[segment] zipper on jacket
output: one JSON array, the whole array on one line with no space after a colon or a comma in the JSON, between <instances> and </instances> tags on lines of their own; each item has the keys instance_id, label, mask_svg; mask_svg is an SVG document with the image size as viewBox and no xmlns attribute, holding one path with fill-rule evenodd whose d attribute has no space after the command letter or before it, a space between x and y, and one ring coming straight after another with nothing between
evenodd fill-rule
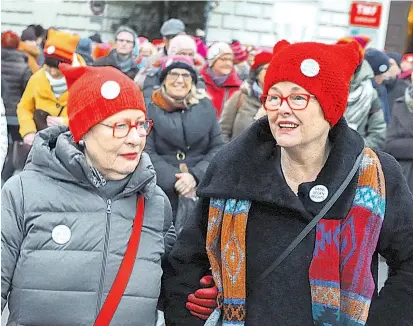
<instances>
[{"instance_id":1,"label":"zipper on jacket","mask_svg":"<svg viewBox=\"0 0 413 326\"><path fill-rule=\"evenodd\" d=\"M111 199L107 199L106 204L106 226L104 240L103 256L102 261L100 278L98 294L96 312L96 317L97 317L100 311L102 303L103 291L106 268L107 255L109 238L110 226L111 208L112 203Z\"/></svg>"}]
</instances>

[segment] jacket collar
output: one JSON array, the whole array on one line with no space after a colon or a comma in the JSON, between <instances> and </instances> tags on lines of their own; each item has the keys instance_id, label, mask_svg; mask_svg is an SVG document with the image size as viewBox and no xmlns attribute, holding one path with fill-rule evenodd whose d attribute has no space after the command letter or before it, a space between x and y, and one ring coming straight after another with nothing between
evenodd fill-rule
<instances>
[{"instance_id":1,"label":"jacket collar","mask_svg":"<svg viewBox=\"0 0 413 326\"><path fill-rule=\"evenodd\" d=\"M364 143L360 135L348 127L344 119L340 120L338 124L330 131L330 139L332 143L332 149L325 165L314 182L300 184L298 196L293 193L285 181L280 164L280 149L271 133L267 116L255 122L249 129L226 146L215 156L198 188L198 194L203 197L233 198L264 202L300 212L305 219L310 220L320 211L342 183L355 163L357 157L364 148ZM353 196L356 183L354 179L340 199L327 214L327 218L339 219L345 217ZM328 197L322 203L316 203L310 199L310 190L317 185L325 185L328 190Z\"/></svg>"}]
</instances>

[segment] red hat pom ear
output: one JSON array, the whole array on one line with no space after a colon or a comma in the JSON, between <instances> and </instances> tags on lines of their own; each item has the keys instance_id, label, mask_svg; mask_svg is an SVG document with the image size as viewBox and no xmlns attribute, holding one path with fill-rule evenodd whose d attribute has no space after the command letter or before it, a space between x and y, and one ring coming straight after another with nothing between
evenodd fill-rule
<instances>
[{"instance_id":1,"label":"red hat pom ear","mask_svg":"<svg viewBox=\"0 0 413 326\"><path fill-rule=\"evenodd\" d=\"M278 53L282 50L290 45L290 43L286 40L282 40L278 42L274 45L273 50L273 55L274 55Z\"/></svg>"},{"instance_id":2,"label":"red hat pom ear","mask_svg":"<svg viewBox=\"0 0 413 326\"><path fill-rule=\"evenodd\" d=\"M355 59L357 63L357 66L362 62L363 58L363 53L359 50L359 46L357 42L351 42L345 45L348 49L349 54L353 57L354 54L355 58ZM354 53L351 53L352 52Z\"/></svg>"},{"instance_id":3,"label":"red hat pom ear","mask_svg":"<svg viewBox=\"0 0 413 326\"><path fill-rule=\"evenodd\" d=\"M74 82L87 72L89 69L87 66L73 67L71 65L64 63L60 63L58 67L59 67L59 69L65 77L67 84L69 90L70 88Z\"/></svg>"}]
</instances>

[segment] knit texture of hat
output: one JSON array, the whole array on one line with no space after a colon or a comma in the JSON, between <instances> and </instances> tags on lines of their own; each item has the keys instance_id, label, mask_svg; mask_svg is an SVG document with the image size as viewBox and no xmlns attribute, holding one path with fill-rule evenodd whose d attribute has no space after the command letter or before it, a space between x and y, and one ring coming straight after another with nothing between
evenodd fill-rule
<instances>
[{"instance_id":1,"label":"knit texture of hat","mask_svg":"<svg viewBox=\"0 0 413 326\"><path fill-rule=\"evenodd\" d=\"M333 126L338 122L343 115L346 109L351 79L357 66L359 65L362 59L358 46L355 42L341 45L334 45L312 42L306 42L291 44L285 40L277 42L273 49L273 56L266 73L264 81L263 96L267 95L270 88L274 85L280 82L287 81L297 84L316 97L321 106L326 120Z\"/></svg>"},{"instance_id":2,"label":"knit texture of hat","mask_svg":"<svg viewBox=\"0 0 413 326\"><path fill-rule=\"evenodd\" d=\"M65 77L68 87L69 93L67 107L69 122L69 127L74 138L75 142L79 142L86 133L94 126L100 122L113 115L124 110L131 109L140 110L146 114L146 109L142 92L138 86L127 76L117 69L109 66L99 67L84 66L82 67L73 67L64 63L59 65L59 69Z\"/></svg>"},{"instance_id":3,"label":"knit texture of hat","mask_svg":"<svg viewBox=\"0 0 413 326\"><path fill-rule=\"evenodd\" d=\"M229 44L228 44L224 42L217 42L210 46L208 50L207 55L208 67L212 67L217 60L222 56L226 54L233 54L233 52Z\"/></svg>"},{"instance_id":4,"label":"knit texture of hat","mask_svg":"<svg viewBox=\"0 0 413 326\"><path fill-rule=\"evenodd\" d=\"M12 31L10 30L3 32L1 36L1 46L5 48L12 49L17 49L19 45L20 40L18 35Z\"/></svg>"},{"instance_id":5,"label":"knit texture of hat","mask_svg":"<svg viewBox=\"0 0 413 326\"><path fill-rule=\"evenodd\" d=\"M253 65L252 63L251 70L255 70L259 67L263 65L267 64L271 61L272 57L272 53L271 52L263 51L255 55Z\"/></svg>"},{"instance_id":6,"label":"knit texture of hat","mask_svg":"<svg viewBox=\"0 0 413 326\"><path fill-rule=\"evenodd\" d=\"M197 49L196 44L192 37L188 35L177 35L169 42L168 55L170 56L177 55L179 51L186 50L192 50L195 55Z\"/></svg>"},{"instance_id":7,"label":"knit texture of hat","mask_svg":"<svg viewBox=\"0 0 413 326\"><path fill-rule=\"evenodd\" d=\"M391 65L388 56L382 52L376 49L368 49L365 54L365 59L370 65L375 75L380 75L388 71L389 70Z\"/></svg>"},{"instance_id":8,"label":"knit texture of hat","mask_svg":"<svg viewBox=\"0 0 413 326\"><path fill-rule=\"evenodd\" d=\"M81 36L51 29L49 29L48 33L47 40L44 47L44 53L45 57L56 59L64 62L71 63L79 41Z\"/></svg>"},{"instance_id":9,"label":"knit texture of hat","mask_svg":"<svg viewBox=\"0 0 413 326\"><path fill-rule=\"evenodd\" d=\"M185 32L185 26L182 20L174 18L168 19L170 20L165 21L161 27L160 32L162 36L168 36L177 35L181 33Z\"/></svg>"},{"instance_id":10,"label":"knit texture of hat","mask_svg":"<svg viewBox=\"0 0 413 326\"><path fill-rule=\"evenodd\" d=\"M371 40L371 38L367 36L349 36L341 38L337 42L337 44L345 44L351 42L355 42L359 45L359 49L362 55L363 56L364 56L366 47L370 42Z\"/></svg>"},{"instance_id":11,"label":"knit texture of hat","mask_svg":"<svg viewBox=\"0 0 413 326\"><path fill-rule=\"evenodd\" d=\"M194 67L194 61L191 57L183 55L177 55L171 56L162 57L160 61L161 68L160 81L161 85L166 77L169 71L176 68L184 69L188 71L191 75L193 82L193 84L197 85L197 74Z\"/></svg>"}]
</instances>

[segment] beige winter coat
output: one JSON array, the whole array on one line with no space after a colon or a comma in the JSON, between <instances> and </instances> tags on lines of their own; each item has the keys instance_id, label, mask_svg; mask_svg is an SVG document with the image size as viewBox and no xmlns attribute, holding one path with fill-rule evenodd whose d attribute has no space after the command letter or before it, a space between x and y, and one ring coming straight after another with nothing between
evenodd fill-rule
<instances>
[{"instance_id":1,"label":"beige winter coat","mask_svg":"<svg viewBox=\"0 0 413 326\"><path fill-rule=\"evenodd\" d=\"M221 115L220 122L223 138L227 143L244 131L255 121L255 117L261 105L259 99L252 94L252 89L251 85L245 82L239 91L235 92L234 94L225 104Z\"/></svg>"}]
</instances>

